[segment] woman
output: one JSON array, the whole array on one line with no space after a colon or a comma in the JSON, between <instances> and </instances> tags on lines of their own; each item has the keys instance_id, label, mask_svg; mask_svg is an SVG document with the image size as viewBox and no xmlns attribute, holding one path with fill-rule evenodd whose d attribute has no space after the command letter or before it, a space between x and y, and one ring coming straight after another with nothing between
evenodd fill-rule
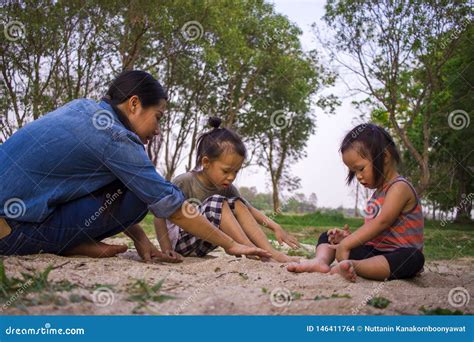
<instances>
[{"instance_id":1,"label":"woman","mask_svg":"<svg viewBox=\"0 0 474 342\"><path fill-rule=\"evenodd\" d=\"M194 208L186 202L180 190L158 174L148 157L143 146L159 133L159 123L166 109L167 97L161 85L148 73L141 71L126 71L119 75L112 83L105 97L99 103L86 99L75 100L29 124L18 131L0 147L0 255L20 255L44 252L65 255L83 255L93 257L109 257L125 251L127 247L105 244L101 240L123 232L132 239L140 256L147 262L155 257L170 261L179 261L176 256L162 254L151 242L138 224L150 210L156 217L167 218L189 232L224 248L228 254L268 256L266 252L257 248L250 248L237 243L216 228L202 216L194 214Z\"/></svg>"}]
</instances>

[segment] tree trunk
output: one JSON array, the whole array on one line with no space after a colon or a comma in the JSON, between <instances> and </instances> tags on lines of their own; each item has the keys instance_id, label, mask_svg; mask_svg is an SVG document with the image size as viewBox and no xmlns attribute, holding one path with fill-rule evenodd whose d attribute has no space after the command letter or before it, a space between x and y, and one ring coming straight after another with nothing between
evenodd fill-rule
<instances>
[{"instance_id":1,"label":"tree trunk","mask_svg":"<svg viewBox=\"0 0 474 342\"><path fill-rule=\"evenodd\" d=\"M355 205L354 209L355 215L355 217L359 217L360 216L358 207L359 195L359 186L360 186L359 182L357 182L356 187L356 192Z\"/></svg>"},{"instance_id":2,"label":"tree trunk","mask_svg":"<svg viewBox=\"0 0 474 342\"><path fill-rule=\"evenodd\" d=\"M277 213L281 211L280 206L281 208L281 203L280 203L278 186L277 182L272 182L272 192L273 208L274 212L278 212Z\"/></svg>"}]
</instances>

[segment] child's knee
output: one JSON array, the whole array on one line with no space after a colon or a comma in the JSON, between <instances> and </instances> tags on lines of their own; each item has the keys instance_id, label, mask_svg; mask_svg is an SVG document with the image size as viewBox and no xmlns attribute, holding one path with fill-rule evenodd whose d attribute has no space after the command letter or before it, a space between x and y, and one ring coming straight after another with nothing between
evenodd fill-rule
<instances>
[{"instance_id":1,"label":"child's knee","mask_svg":"<svg viewBox=\"0 0 474 342\"><path fill-rule=\"evenodd\" d=\"M415 274L421 271L423 267L425 262L425 258L423 254L420 250L416 249L414 249L412 257L413 266L414 270L416 270Z\"/></svg>"},{"instance_id":2,"label":"child's knee","mask_svg":"<svg viewBox=\"0 0 474 342\"><path fill-rule=\"evenodd\" d=\"M324 243L328 244L329 242L328 237L328 233L327 231L323 233L322 233L319 238L318 241L317 245L324 244Z\"/></svg>"}]
</instances>

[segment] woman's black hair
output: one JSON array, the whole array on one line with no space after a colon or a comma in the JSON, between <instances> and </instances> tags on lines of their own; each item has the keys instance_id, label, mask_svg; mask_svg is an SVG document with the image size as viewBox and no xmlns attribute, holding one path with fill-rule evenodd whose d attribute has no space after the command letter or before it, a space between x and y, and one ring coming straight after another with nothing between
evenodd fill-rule
<instances>
[{"instance_id":1,"label":"woman's black hair","mask_svg":"<svg viewBox=\"0 0 474 342\"><path fill-rule=\"evenodd\" d=\"M213 129L201 135L197 141L197 148L196 165L195 170L198 170L204 156L208 157L211 161L217 159L224 151L231 151L236 153L245 159L247 155L247 150L240 136L235 132L227 128L220 128L222 121L219 117L210 117L208 123Z\"/></svg>"},{"instance_id":2,"label":"woman's black hair","mask_svg":"<svg viewBox=\"0 0 474 342\"><path fill-rule=\"evenodd\" d=\"M380 186L382 184L384 175L384 157L385 151L388 151L390 155L398 165L400 162L400 156L393 139L385 129L375 124L367 123L369 124L361 124L355 127L346 135L341 144L340 151L342 153L351 148L355 148L360 154L364 158L371 160L373 167L374 182L376 186ZM347 176L347 184L350 184L353 180L355 176L355 172L350 170Z\"/></svg>"},{"instance_id":3,"label":"woman's black hair","mask_svg":"<svg viewBox=\"0 0 474 342\"><path fill-rule=\"evenodd\" d=\"M132 132L132 127L128 118L117 106L135 95L139 98L141 105L145 108L159 104L162 99L167 100L168 98L162 85L150 74L144 71L136 70L129 70L121 73L113 80L106 94L102 99L110 105L118 116L123 125ZM98 190L102 193L112 193L119 190L126 191L125 186L119 181L114 181L103 188ZM120 204L124 196L121 196L109 206L107 206L104 212L107 215L113 212ZM105 199L103 205L105 207Z\"/></svg>"},{"instance_id":4,"label":"woman's black hair","mask_svg":"<svg viewBox=\"0 0 474 342\"><path fill-rule=\"evenodd\" d=\"M129 129L131 129L129 121L127 117L117 106L135 95L139 98L141 105L145 108L159 104L161 100L167 100L168 98L164 89L160 83L150 74L144 71L136 70L129 70L121 73L113 80L106 94L102 99L109 104L110 104L119 117L123 124Z\"/></svg>"}]
</instances>

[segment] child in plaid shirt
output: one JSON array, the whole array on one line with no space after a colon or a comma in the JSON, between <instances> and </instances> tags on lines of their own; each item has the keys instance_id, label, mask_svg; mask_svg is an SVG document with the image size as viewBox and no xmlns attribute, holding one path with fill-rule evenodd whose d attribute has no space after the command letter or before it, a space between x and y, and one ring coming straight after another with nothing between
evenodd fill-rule
<instances>
[{"instance_id":1,"label":"child in plaid shirt","mask_svg":"<svg viewBox=\"0 0 474 342\"><path fill-rule=\"evenodd\" d=\"M173 181L182 191L189 202L196 205L201 215L205 216L208 220L236 241L248 246L257 246L269 252L273 261L285 263L297 260L299 258L291 257L274 249L259 224L264 225L271 229L280 244L284 242L293 248L297 248L299 244L296 238L284 231L281 226L250 205L247 201L242 198L236 187L232 184L246 157L246 149L240 137L234 132L226 128L219 128L222 121L218 118L211 118L209 123L213 129L199 137L197 144L197 150L196 169L178 176ZM198 256L204 256L218 247L185 231L180 227L167 220L155 218L155 229L162 251L172 257L181 260L183 256L194 254ZM196 215L196 213L183 213L187 215Z\"/></svg>"}]
</instances>

